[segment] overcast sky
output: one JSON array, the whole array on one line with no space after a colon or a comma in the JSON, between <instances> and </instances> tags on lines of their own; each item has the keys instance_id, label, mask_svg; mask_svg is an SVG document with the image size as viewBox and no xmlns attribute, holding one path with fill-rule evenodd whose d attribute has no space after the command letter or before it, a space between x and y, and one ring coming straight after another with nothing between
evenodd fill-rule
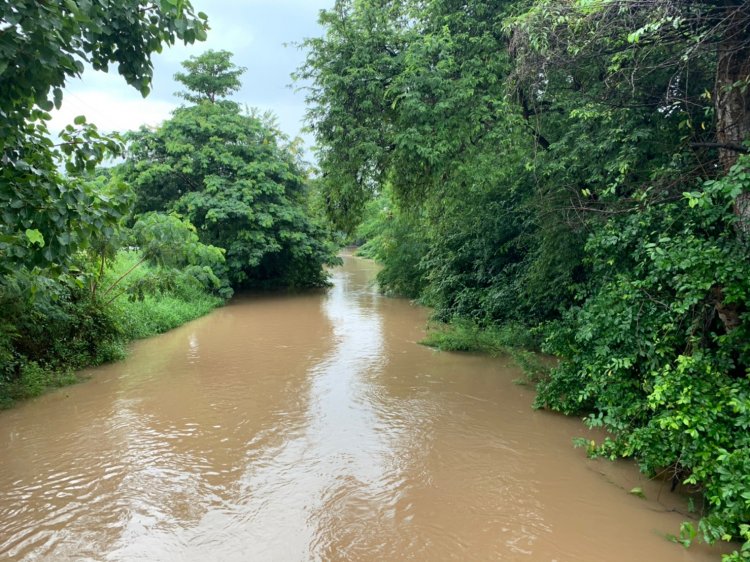
<instances>
[{"instance_id":1,"label":"overcast sky","mask_svg":"<svg viewBox=\"0 0 750 562\"><path fill-rule=\"evenodd\" d=\"M296 47L283 45L323 34L317 22L319 10L333 7L334 0L191 0L196 12L203 11L208 15L210 28L207 41L187 46L180 43L153 56L154 76L152 92L145 100L137 90L127 85L115 68L107 74L87 69L80 80L70 80L65 90L62 108L54 116L50 128L54 132L72 122L74 117L83 114L103 131L122 131L136 129L142 124L155 125L168 118L171 111L184 102L173 95L181 88L172 76L181 69L180 62L209 49L233 51L235 63L248 69L242 78L243 88L233 96L234 100L262 110L272 110L278 117L281 129L291 137L300 135L305 108L303 92L295 93L291 87L290 75L304 59L304 53ZM304 135L308 148L313 139L308 135Z\"/></svg>"}]
</instances>

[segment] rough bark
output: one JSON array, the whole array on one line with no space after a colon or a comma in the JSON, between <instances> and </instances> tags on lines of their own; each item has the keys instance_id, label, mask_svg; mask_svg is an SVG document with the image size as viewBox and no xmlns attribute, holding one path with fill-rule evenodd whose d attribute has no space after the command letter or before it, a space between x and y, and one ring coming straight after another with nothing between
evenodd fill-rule
<instances>
[{"instance_id":1,"label":"rough bark","mask_svg":"<svg viewBox=\"0 0 750 562\"><path fill-rule=\"evenodd\" d=\"M725 32L718 44L716 77L714 99L717 122L716 140L719 147L719 159L725 174L736 164L741 151L730 148L740 146L750 138L750 19L743 1L738 4L730 0L724 4L731 11L725 12L726 22ZM722 287L713 287L716 311L728 333L740 325L739 311L736 306L725 304ZM737 235L746 239L750 233L750 193L744 192L737 197L734 204L734 212L737 218Z\"/></svg>"},{"instance_id":2,"label":"rough bark","mask_svg":"<svg viewBox=\"0 0 750 562\"><path fill-rule=\"evenodd\" d=\"M717 140L719 144L729 146L741 146L743 141L750 137L750 88L748 82L750 78L750 31L747 21L743 17L740 24L728 30L732 40L722 42L719 47L717 66L715 104L717 120ZM739 152L730 148L719 148L720 163L727 172L736 162ZM741 25L742 29L735 29Z\"/></svg>"},{"instance_id":3,"label":"rough bark","mask_svg":"<svg viewBox=\"0 0 750 562\"><path fill-rule=\"evenodd\" d=\"M726 33L718 45L717 68L714 99L717 122L716 136L719 145L732 146L741 146L744 141L750 138L750 19L744 6L739 5L727 17ZM736 199L735 210L739 220L739 230L744 235L750 231L750 193L743 193ZM725 173L736 163L740 152L729 148L719 148L720 161Z\"/></svg>"}]
</instances>

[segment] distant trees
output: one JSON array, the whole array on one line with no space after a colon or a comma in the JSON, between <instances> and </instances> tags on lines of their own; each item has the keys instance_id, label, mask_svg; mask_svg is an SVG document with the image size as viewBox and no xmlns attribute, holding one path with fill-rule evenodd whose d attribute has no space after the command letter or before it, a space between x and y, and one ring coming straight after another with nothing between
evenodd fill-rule
<instances>
[{"instance_id":1,"label":"distant trees","mask_svg":"<svg viewBox=\"0 0 750 562\"><path fill-rule=\"evenodd\" d=\"M178 73L176 77L187 89L181 96L194 104L175 110L173 117L154 131L144 129L131 136L125 177L134 187L137 196L136 207L138 211L176 211L196 225L201 241L226 249L227 274L234 287L261 286L318 286L325 283L326 275L322 265L336 262L335 253L326 240L326 233L306 215L306 178L292 146L283 144L284 138L270 120L243 111L239 104L225 98L240 87L239 77L244 70L231 63L231 53L224 51L209 51L183 63L186 73Z\"/></svg>"}]
</instances>

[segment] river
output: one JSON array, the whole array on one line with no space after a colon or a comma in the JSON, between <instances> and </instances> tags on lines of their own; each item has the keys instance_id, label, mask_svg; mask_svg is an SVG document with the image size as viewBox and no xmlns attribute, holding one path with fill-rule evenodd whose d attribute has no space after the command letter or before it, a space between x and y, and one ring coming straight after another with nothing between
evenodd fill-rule
<instances>
[{"instance_id":1,"label":"river","mask_svg":"<svg viewBox=\"0 0 750 562\"><path fill-rule=\"evenodd\" d=\"M307 295L238 297L222 309L166 334L136 343L126 361L89 370L90 380L46 395L0 414L0 561L171 561L444 560L576 562L718 561L718 552L702 545L687 550L664 539L684 521L685 504L662 483L645 481L631 464L589 460L570 444L573 437L587 434L580 421L530 409L534 391L512 382L521 375L509 360L434 351L419 344L428 313L407 301L379 296L372 285L377 266L345 255L343 267L335 269L330 290ZM642 487L646 499L627 493L634 486Z\"/></svg>"}]
</instances>

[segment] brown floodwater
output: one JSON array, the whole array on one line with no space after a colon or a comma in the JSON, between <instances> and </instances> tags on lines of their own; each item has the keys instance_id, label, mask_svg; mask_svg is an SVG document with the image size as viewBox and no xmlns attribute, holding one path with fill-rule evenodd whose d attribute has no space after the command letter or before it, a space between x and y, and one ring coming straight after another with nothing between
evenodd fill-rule
<instances>
[{"instance_id":1,"label":"brown floodwater","mask_svg":"<svg viewBox=\"0 0 750 562\"><path fill-rule=\"evenodd\" d=\"M664 539L687 517L685 504L661 483L644 481L630 463L593 462L570 444L573 437L587 434L580 421L530 409L533 391L512 382L521 375L509 360L434 351L419 344L428 313L407 301L379 296L372 285L376 265L347 256L328 291L308 295L239 297L222 309L173 331L135 344L126 361L90 370L91 380L47 395L0 414L0 560L101 561L514 560L551 562L718 561L718 551L702 545L687 550ZM643 489L646 500L627 492L636 485Z\"/></svg>"}]
</instances>

